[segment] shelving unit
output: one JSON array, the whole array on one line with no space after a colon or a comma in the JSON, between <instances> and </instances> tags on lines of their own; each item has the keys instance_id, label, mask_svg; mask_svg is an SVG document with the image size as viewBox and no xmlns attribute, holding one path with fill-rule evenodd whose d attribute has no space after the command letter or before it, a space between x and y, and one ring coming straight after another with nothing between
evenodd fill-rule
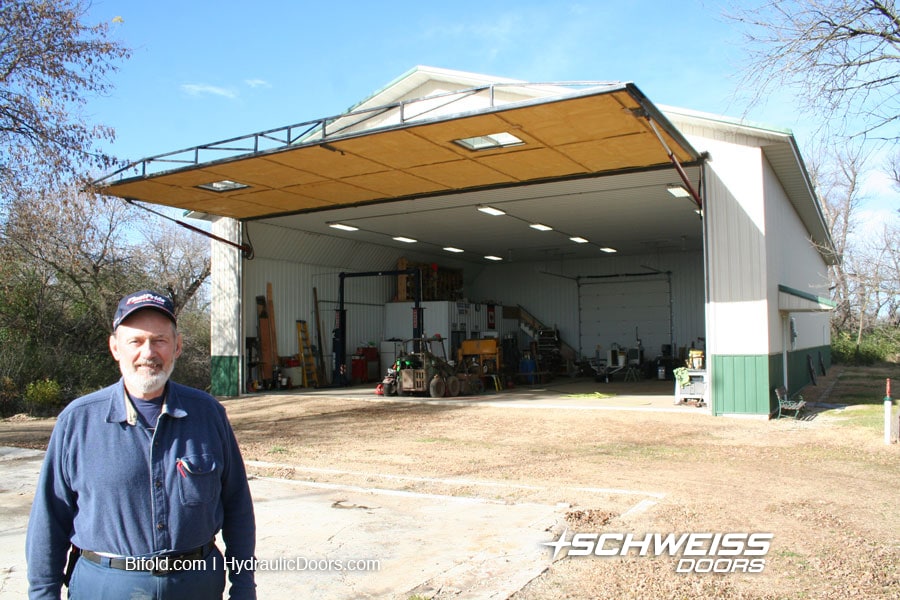
<instances>
[{"instance_id":1,"label":"shelving unit","mask_svg":"<svg viewBox=\"0 0 900 600\"><path fill-rule=\"evenodd\" d=\"M397 264L397 270L405 270L411 268L418 268L422 285L422 301L445 300L458 300L463 298L463 270L445 268L435 264L427 263L415 263L401 257ZM397 301L408 301L415 300L414 277L407 275L398 275Z\"/></svg>"},{"instance_id":2,"label":"shelving unit","mask_svg":"<svg viewBox=\"0 0 900 600\"><path fill-rule=\"evenodd\" d=\"M565 372L566 363L561 354L561 345L559 335L557 329L542 329L537 332L535 340L536 346L538 365L539 370L551 373L560 373Z\"/></svg>"}]
</instances>

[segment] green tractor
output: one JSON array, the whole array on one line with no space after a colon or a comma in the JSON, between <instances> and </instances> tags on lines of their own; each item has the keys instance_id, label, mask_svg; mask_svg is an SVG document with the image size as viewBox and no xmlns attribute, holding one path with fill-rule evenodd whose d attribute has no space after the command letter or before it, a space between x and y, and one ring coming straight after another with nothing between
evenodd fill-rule
<instances>
[{"instance_id":1,"label":"green tractor","mask_svg":"<svg viewBox=\"0 0 900 600\"><path fill-rule=\"evenodd\" d=\"M480 378L458 373L454 365L447 360L442 338L436 338L416 338L403 341L403 349L382 382L381 389L384 395L417 395L422 394L435 398L465 394L479 394L484 390Z\"/></svg>"}]
</instances>

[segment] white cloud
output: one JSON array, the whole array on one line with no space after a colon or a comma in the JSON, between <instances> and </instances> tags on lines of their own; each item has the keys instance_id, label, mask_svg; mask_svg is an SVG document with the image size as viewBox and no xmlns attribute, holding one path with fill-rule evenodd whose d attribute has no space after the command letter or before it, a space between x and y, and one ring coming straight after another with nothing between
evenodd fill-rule
<instances>
[{"instance_id":1,"label":"white cloud","mask_svg":"<svg viewBox=\"0 0 900 600\"><path fill-rule=\"evenodd\" d=\"M239 95L232 90L225 88L204 84L183 84L180 88L188 94L194 96L211 95L215 95L231 99L235 98Z\"/></svg>"},{"instance_id":2,"label":"white cloud","mask_svg":"<svg viewBox=\"0 0 900 600\"><path fill-rule=\"evenodd\" d=\"M271 84L265 80L261 79L248 79L243 82L247 85L252 88L257 88L261 87L270 88Z\"/></svg>"},{"instance_id":3,"label":"white cloud","mask_svg":"<svg viewBox=\"0 0 900 600\"><path fill-rule=\"evenodd\" d=\"M871 172L865 177L863 185L863 194L865 197L878 198L900 198L900 190L897 183L890 176L887 172L881 169L878 169Z\"/></svg>"},{"instance_id":4,"label":"white cloud","mask_svg":"<svg viewBox=\"0 0 900 600\"><path fill-rule=\"evenodd\" d=\"M854 220L858 228L867 231L877 231L883 229L884 226L888 226L900 220L900 213L898 213L898 204L893 207L887 206L868 206L858 209L854 215Z\"/></svg>"}]
</instances>

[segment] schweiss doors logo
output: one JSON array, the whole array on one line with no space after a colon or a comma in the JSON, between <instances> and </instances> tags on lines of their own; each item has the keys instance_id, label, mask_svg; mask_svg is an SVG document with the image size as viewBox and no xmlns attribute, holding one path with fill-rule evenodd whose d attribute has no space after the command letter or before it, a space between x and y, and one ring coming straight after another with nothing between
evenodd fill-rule
<instances>
[{"instance_id":1,"label":"schweiss doors logo","mask_svg":"<svg viewBox=\"0 0 900 600\"><path fill-rule=\"evenodd\" d=\"M762 572L765 566L765 557L771 546L772 533L689 533L673 534L648 533L641 536L619 533L575 533L567 540L568 529L560 535L559 540L542 543L553 548L553 561L557 558L563 548L567 549L566 556L662 556L679 557L676 573L732 573L736 572L755 573Z\"/></svg>"}]
</instances>

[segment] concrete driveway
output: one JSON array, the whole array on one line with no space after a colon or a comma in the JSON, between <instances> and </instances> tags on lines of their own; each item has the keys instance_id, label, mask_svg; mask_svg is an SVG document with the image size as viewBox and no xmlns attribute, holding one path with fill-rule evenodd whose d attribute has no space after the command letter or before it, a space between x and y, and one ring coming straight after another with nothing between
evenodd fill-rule
<instances>
[{"instance_id":1,"label":"concrete driveway","mask_svg":"<svg viewBox=\"0 0 900 600\"><path fill-rule=\"evenodd\" d=\"M295 472L292 478L257 477L250 480L258 524L257 557L260 562L257 577L260 598L372 598L407 599L416 595L428 598L503 599L517 591L548 568L553 551L542 543L557 539L569 506L498 501L503 487L516 487L516 483L472 480L406 481L391 475L352 473L354 482L363 481L365 486L346 484L348 474L313 465L273 465L248 461L250 471L277 473L280 467ZM24 555L25 529L43 455L41 451L0 447L0 590L0 600L25 597L27 590ZM646 390L634 385L613 398L597 399L573 384L553 391L535 385L479 398L456 398L450 402L492 404L524 409L697 411L673 406L668 382L649 382ZM599 481L596 488L577 488L580 493L596 494L599 506L615 505L620 517L643 512L659 501L663 494L603 488ZM379 402L392 400L373 396L369 386L355 389L316 390L316 394L331 394ZM410 491L422 482L442 493L425 493ZM432 402L428 399L396 399L396 401ZM304 470L316 476L304 479Z\"/></svg>"},{"instance_id":2,"label":"concrete driveway","mask_svg":"<svg viewBox=\"0 0 900 600\"><path fill-rule=\"evenodd\" d=\"M566 507L535 504L508 504L481 497L415 493L404 490L266 478L251 479L258 523L257 555L261 568L257 575L260 598L408 598L418 593L428 598L437 593L458 598L505 598L542 572L550 562L550 549L540 544L553 538L549 530L561 520ZM14 448L0 449L0 598L23 598L27 591L24 555L25 527L44 452Z\"/></svg>"}]
</instances>

